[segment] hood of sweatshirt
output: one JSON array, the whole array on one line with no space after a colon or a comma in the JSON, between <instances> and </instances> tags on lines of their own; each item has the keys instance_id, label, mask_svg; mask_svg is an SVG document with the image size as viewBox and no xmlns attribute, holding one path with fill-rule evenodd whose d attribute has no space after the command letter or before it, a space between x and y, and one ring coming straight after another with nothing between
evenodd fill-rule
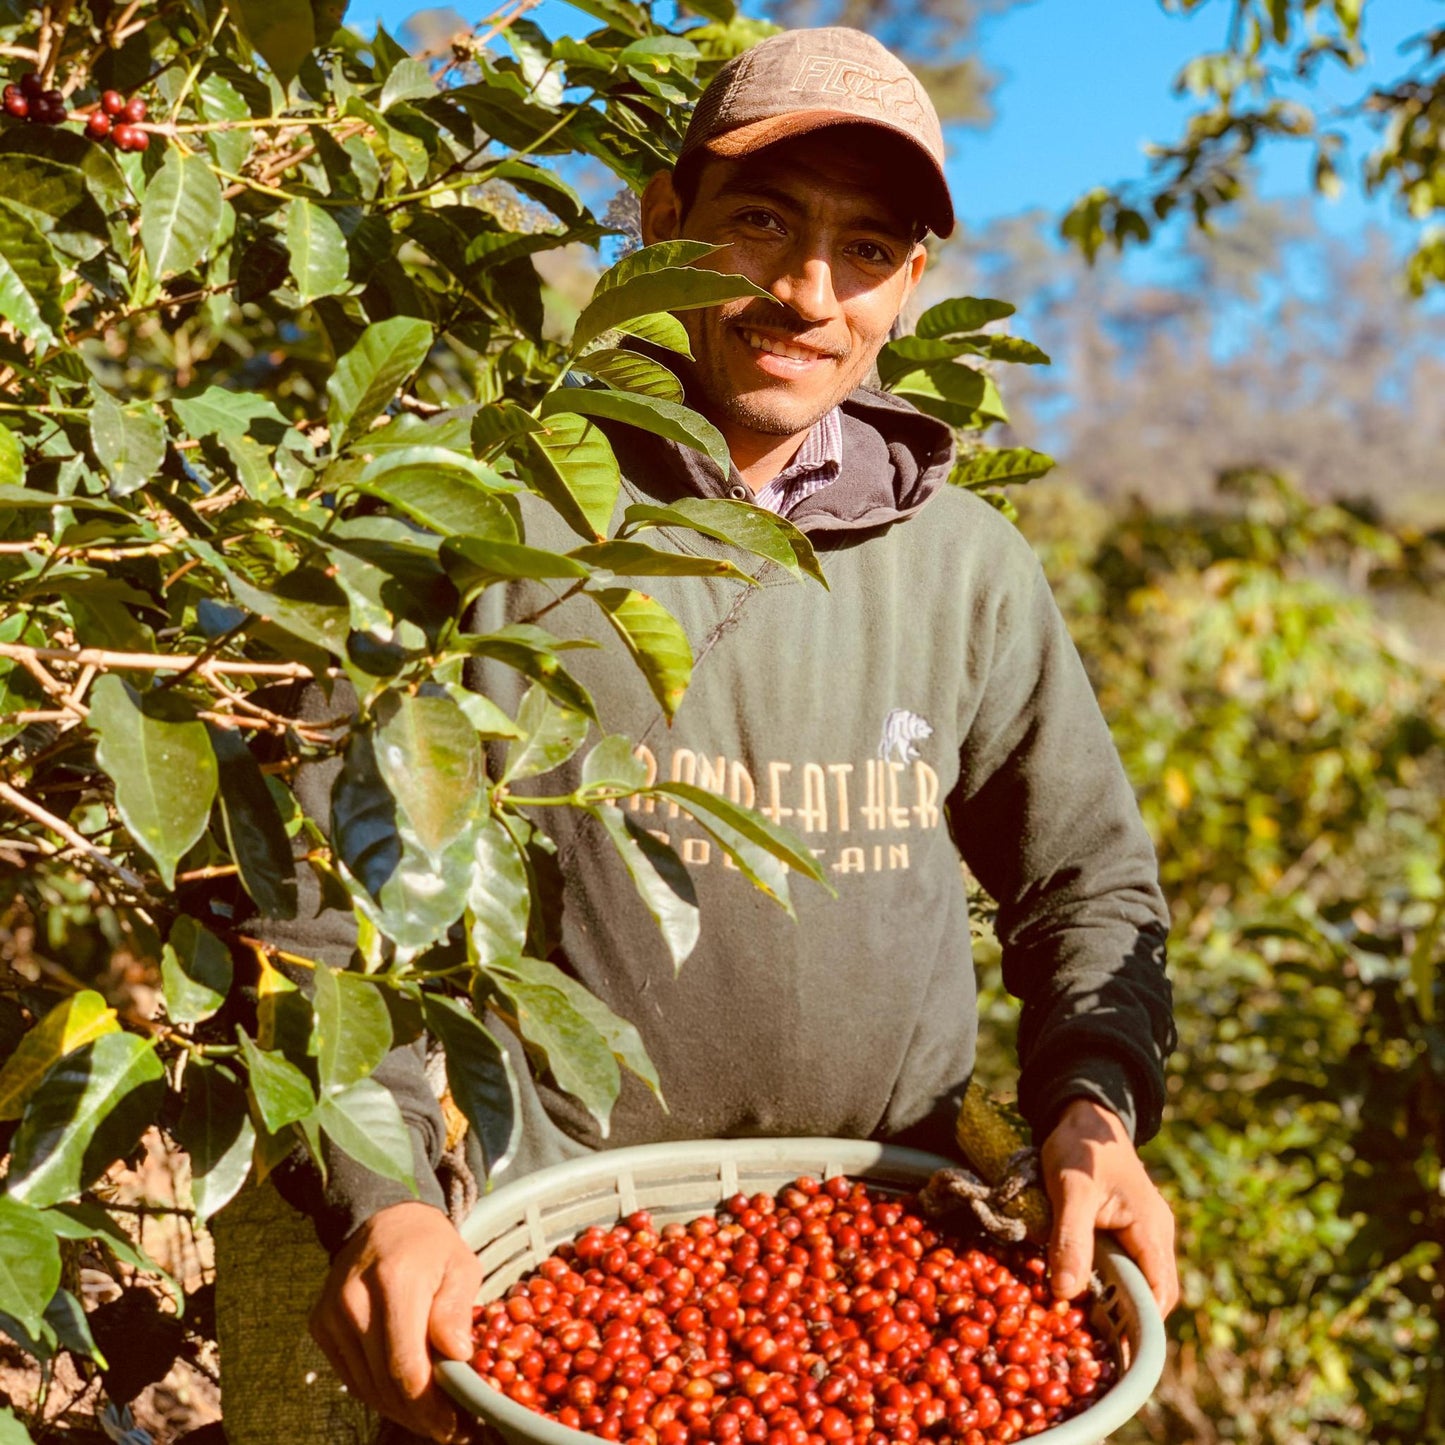
<instances>
[{"instance_id":1,"label":"hood of sweatshirt","mask_svg":"<svg viewBox=\"0 0 1445 1445\"><path fill-rule=\"evenodd\" d=\"M872 530L913 516L945 485L955 456L951 428L893 395L869 388L858 388L842 402L843 466L838 479L805 499L788 518L806 534L851 533ZM725 475L709 458L694 449L620 422L599 422L611 441L624 477L641 490L663 502L685 495L749 500L753 495L734 466Z\"/></svg>"}]
</instances>

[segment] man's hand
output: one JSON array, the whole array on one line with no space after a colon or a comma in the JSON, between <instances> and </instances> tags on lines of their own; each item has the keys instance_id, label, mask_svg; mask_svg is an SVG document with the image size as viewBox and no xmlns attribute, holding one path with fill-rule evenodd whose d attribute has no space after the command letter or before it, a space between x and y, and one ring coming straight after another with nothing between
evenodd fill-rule
<instances>
[{"instance_id":1,"label":"man's hand","mask_svg":"<svg viewBox=\"0 0 1445 1445\"><path fill-rule=\"evenodd\" d=\"M1055 1293L1069 1299L1081 1292L1092 1269L1094 1229L1115 1232L1123 1248L1142 1270L1162 1314L1167 1316L1178 1302L1179 1288L1174 1252L1174 1221L1168 1205L1152 1183L1121 1121L1113 1112L1087 1099L1071 1100L1040 1151L1044 1181L1053 1209L1054 1224L1048 1251Z\"/></svg>"},{"instance_id":2,"label":"man's hand","mask_svg":"<svg viewBox=\"0 0 1445 1445\"><path fill-rule=\"evenodd\" d=\"M309 1322L312 1335L349 1391L370 1407L415 1432L445 1443L468 1438L459 1415L434 1381L428 1344L449 1358L466 1359L472 1355L472 1307L483 1277L480 1265L445 1215L432 1205L406 1201L380 1211L353 1233L336 1257Z\"/></svg>"}]
</instances>

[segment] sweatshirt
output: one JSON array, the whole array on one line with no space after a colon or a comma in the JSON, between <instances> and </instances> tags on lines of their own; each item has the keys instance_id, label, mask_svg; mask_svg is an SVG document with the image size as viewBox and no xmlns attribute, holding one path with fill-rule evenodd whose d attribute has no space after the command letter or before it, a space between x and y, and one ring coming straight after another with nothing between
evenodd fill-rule
<instances>
[{"instance_id":1,"label":"sweatshirt","mask_svg":"<svg viewBox=\"0 0 1445 1445\"><path fill-rule=\"evenodd\" d=\"M978 1022L963 861L997 902L1004 985L1021 1000L1019 1105L1041 1143L1068 1099L1090 1097L1116 1112L1139 1143L1159 1129L1164 1063L1175 1042L1164 950L1168 923L1152 845L1082 666L1032 550L1006 518L973 494L945 484L953 453L949 429L888 394L860 389L843 403L843 473L791 515L818 551L828 590L687 529L648 529L649 545L730 560L758 578L640 578L684 627L696 659L691 685L670 726L600 610L580 596L549 611L548 630L602 644L567 653L567 667L592 693L607 728L630 737L651 778L691 783L752 807L802 836L838 895L796 875L790 880L796 923L750 883L690 817L664 801L635 798L623 807L679 853L693 877L702 925L697 946L678 971L600 824L574 808L539 808L529 815L555 841L563 884L558 962L636 1028L657 1068L668 1111L628 1072L604 1140L594 1119L547 1075L532 1081L516 1039L506 1037L522 1080L523 1144L502 1180L590 1149L685 1138L809 1135L881 1138L949 1152L954 1118L974 1065ZM624 475L619 505L735 495L740 483L693 450L619 424L606 424ZM395 1050L376 1076L395 1093L415 1137L422 1198L442 1205L431 1171L442 1151L442 1121L416 1045ZM310 1208L329 1248L408 1190L340 1158ZM345 957L351 922L340 914L306 919L269 927L288 951ZM555 599L553 583L489 588L471 625L488 632ZM579 542L550 508L524 497L527 543L564 552ZM527 681L498 662L479 662L468 680L513 712ZM578 785L583 752L524 788L528 794L568 792ZM335 762L302 779L304 807L322 819Z\"/></svg>"}]
</instances>

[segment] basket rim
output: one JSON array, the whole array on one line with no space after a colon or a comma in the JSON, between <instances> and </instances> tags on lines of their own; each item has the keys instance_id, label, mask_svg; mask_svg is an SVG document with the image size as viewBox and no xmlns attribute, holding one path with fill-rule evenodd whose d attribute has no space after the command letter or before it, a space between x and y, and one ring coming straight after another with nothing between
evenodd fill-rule
<instances>
[{"instance_id":1,"label":"basket rim","mask_svg":"<svg viewBox=\"0 0 1445 1445\"><path fill-rule=\"evenodd\" d=\"M500 1229L516 1225L531 1207L554 1201L577 1187L615 1180L635 1167L763 1165L804 1172L852 1173L884 1169L923 1180L937 1168L955 1163L937 1154L868 1140L821 1138L766 1138L760 1139L679 1141L603 1150L543 1168L485 1194L459 1229L468 1246L478 1253ZM1140 1410L1154 1390L1164 1366L1166 1347L1164 1323L1141 1271L1109 1234L1097 1233L1094 1271L1107 1274L1131 1304L1140 1324L1131 1362L1110 1391L1092 1408L1030 1439L1047 1440L1050 1445L1096 1445ZM467 1361L437 1360L434 1367L443 1389L465 1409L499 1427L509 1438L524 1437L543 1445L594 1445L599 1437L561 1425L489 1388Z\"/></svg>"}]
</instances>

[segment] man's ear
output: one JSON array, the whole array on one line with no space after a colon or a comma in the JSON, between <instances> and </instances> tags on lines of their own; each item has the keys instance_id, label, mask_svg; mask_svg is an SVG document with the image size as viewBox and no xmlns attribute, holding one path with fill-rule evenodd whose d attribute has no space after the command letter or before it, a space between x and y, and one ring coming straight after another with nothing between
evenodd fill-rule
<instances>
[{"instance_id":1,"label":"man's ear","mask_svg":"<svg viewBox=\"0 0 1445 1445\"><path fill-rule=\"evenodd\" d=\"M906 264L907 280L905 294L905 300L911 295L921 279L927 266L928 256L927 250L923 242L919 241L914 246Z\"/></svg>"},{"instance_id":2,"label":"man's ear","mask_svg":"<svg viewBox=\"0 0 1445 1445\"><path fill-rule=\"evenodd\" d=\"M647 183L640 202L640 224L644 244L649 245L678 238L681 232L682 206L674 186L671 172L654 173Z\"/></svg>"}]
</instances>

